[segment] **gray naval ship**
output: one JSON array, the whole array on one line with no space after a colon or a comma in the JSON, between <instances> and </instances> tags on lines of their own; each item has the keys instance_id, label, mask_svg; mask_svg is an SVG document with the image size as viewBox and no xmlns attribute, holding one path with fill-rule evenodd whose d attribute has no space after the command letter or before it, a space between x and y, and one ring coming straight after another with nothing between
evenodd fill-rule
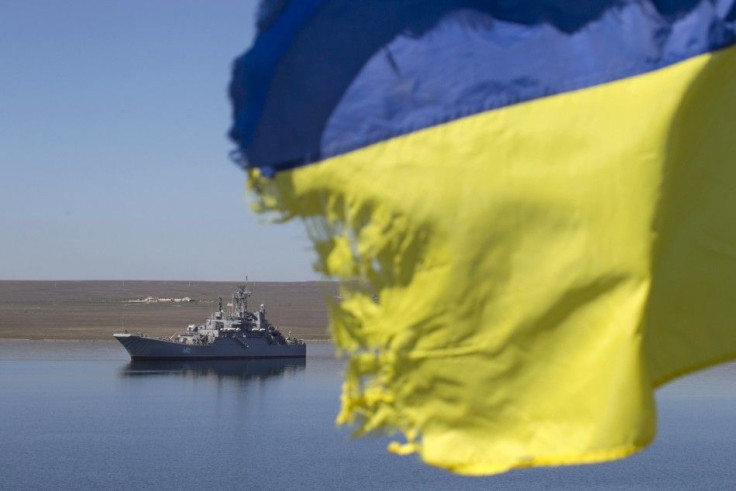
<instances>
[{"instance_id":1,"label":"gray naval ship","mask_svg":"<svg viewBox=\"0 0 736 491\"><path fill-rule=\"evenodd\" d=\"M114 336L128 352L132 360L212 360L262 358L306 358L306 345L303 340L286 337L267 320L265 314L265 308L262 304L258 312L249 312L247 306L247 300L251 293L242 285L232 293L232 309L226 313L223 309L221 296L218 309L203 325L189 325L185 332L176 334L170 338L153 338L140 333L115 333Z\"/></svg>"}]
</instances>

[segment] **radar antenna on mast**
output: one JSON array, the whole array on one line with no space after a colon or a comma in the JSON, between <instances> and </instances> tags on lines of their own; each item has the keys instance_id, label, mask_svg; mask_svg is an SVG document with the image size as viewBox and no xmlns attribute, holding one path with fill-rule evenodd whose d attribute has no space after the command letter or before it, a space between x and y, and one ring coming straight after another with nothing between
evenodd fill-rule
<instances>
[{"instance_id":1,"label":"radar antenna on mast","mask_svg":"<svg viewBox=\"0 0 736 491\"><path fill-rule=\"evenodd\" d=\"M248 305L247 307L247 299L252 293L247 289L247 283L239 285L233 292L232 297L232 314L241 317L245 317L247 314Z\"/></svg>"}]
</instances>

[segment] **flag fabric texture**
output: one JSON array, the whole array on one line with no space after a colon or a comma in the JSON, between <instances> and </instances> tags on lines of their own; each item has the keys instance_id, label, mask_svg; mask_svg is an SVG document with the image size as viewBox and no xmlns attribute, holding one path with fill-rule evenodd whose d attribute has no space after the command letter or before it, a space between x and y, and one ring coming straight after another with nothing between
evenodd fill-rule
<instances>
[{"instance_id":1,"label":"flag fabric texture","mask_svg":"<svg viewBox=\"0 0 736 491\"><path fill-rule=\"evenodd\" d=\"M425 462L463 474L491 474L518 467L596 462L624 457L645 447L655 435L656 417L653 389L674 377L736 357L736 0L459 1L295 0L263 2L259 13L258 32L251 49L235 61L231 88L235 119L231 131L261 210L304 219L318 255L317 269L341 280L341 301L331 306L331 331L336 344L348 357L339 422L354 424L358 432L397 431L403 435L389 448L398 453L417 452Z\"/></svg>"}]
</instances>

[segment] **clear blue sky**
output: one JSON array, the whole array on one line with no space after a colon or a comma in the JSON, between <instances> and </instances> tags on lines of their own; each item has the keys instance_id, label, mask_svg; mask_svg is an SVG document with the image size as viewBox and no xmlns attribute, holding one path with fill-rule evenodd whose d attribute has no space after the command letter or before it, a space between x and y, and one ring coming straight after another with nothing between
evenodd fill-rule
<instances>
[{"instance_id":1,"label":"clear blue sky","mask_svg":"<svg viewBox=\"0 0 736 491\"><path fill-rule=\"evenodd\" d=\"M226 158L233 146L225 136L231 119L226 92L231 61L252 42L256 1L156 0L116 0L22 1L0 0L0 207L0 279L101 279L240 280L246 275L256 281L317 279L310 266L312 255L302 224L272 225L250 212L244 190L245 174Z\"/></svg>"}]
</instances>

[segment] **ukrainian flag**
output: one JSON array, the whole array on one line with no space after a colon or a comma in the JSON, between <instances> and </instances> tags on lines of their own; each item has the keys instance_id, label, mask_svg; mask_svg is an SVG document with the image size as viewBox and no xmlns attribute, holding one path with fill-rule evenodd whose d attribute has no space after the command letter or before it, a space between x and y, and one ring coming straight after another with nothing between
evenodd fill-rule
<instances>
[{"instance_id":1,"label":"ukrainian flag","mask_svg":"<svg viewBox=\"0 0 736 491\"><path fill-rule=\"evenodd\" d=\"M234 108L233 138L237 143L262 209L305 220L314 243L320 271L343 279L342 303L332 307L331 328L336 343L349 357L339 421L355 424L360 432L399 429L404 439L390 448L399 453L418 452L425 462L465 474L490 474L517 467L595 462L624 457L645 447L655 435L654 389L671 378L736 357L736 2L732 0L638 0L398 1L295 0L264 2L253 47L235 63L231 92Z\"/></svg>"}]
</instances>

